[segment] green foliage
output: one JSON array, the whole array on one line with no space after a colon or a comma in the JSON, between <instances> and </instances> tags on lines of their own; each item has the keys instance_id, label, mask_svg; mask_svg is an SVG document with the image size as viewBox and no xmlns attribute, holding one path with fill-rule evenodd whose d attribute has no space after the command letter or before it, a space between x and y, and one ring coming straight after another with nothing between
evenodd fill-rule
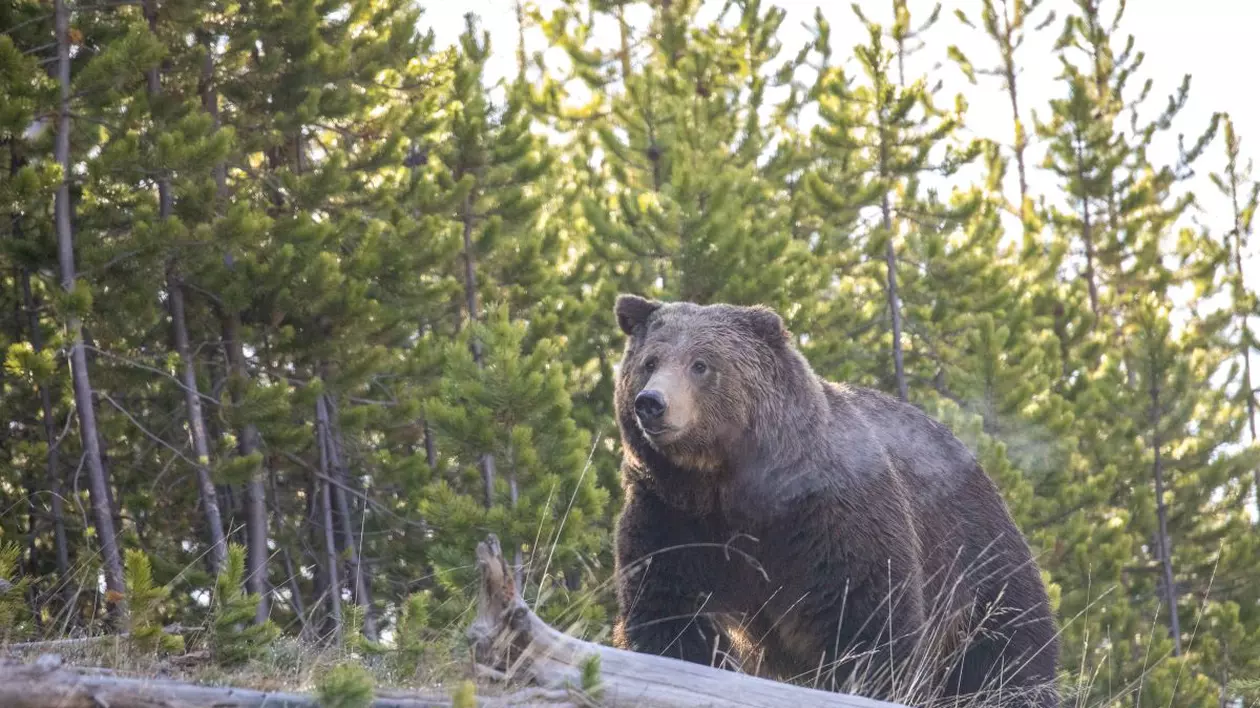
<instances>
[{"instance_id":1,"label":"green foliage","mask_svg":"<svg viewBox=\"0 0 1260 708\"><path fill-rule=\"evenodd\" d=\"M217 578L213 600L213 611L208 641L212 653L218 663L228 666L244 662L265 652L280 632L279 628L269 620L259 623L253 623L259 600L258 595L244 591L245 559L245 549L237 544L230 544L227 550L227 563Z\"/></svg>"},{"instance_id":2,"label":"green foliage","mask_svg":"<svg viewBox=\"0 0 1260 708\"><path fill-rule=\"evenodd\" d=\"M399 672L405 675L412 673L416 670L431 643L428 633L430 628L430 617L429 606L431 594L427 592L418 592L408 596L400 611L399 616L394 628L394 662Z\"/></svg>"},{"instance_id":3,"label":"green foliage","mask_svg":"<svg viewBox=\"0 0 1260 708\"><path fill-rule=\"evenodd\" d=\"M371 675L361 664L346 662L333 667L320 677L317 684L317 695L321 708L368 708L372 703L374 695L374 683Z\"/></svg>"},{"instance_id":4,"label":"green foliage","mask_svg":"<svg viewBox=\"0 0 1260 708\"><path fill-rule=\"evenodd\" d=\"M185 643L182 635L166 633L162 621L168 605L171 589L168 585L156 585L153 577L152 566L147 555L139 549L127 548L124 556L127 593L128 628L130 641L140 651L150 653L159 651L170 652L181 652Z\"/></svg>"},{"instance_id":5,"label":"green foliage","mask_svg":"<svg viewBox=\"0 0 1260 708\"><path fill-rule=\"evenodd\" d=\"M506 308L499 307L486 323L475 324L449 345L440 395L425 406L428 420L448 444L449 454L465 466L464 488L477 489L477 464L484 453L494 454L499 475L495 481L493 506L484 510L469 500L458 502L448 496L457 490L442 483L423 508L427 519L452 532L433 553L454 568L467 569L466 550L487 525L500 535L506 548L520 548L532 556L530 565L538 583L547 583L546 573L568 567L600 549L605 537L592 531L592 524L605 514L606 493L599 489L587 466L591 442L572 420L566 369L554 341L545 338L529 346L527 326L509 318ZM465 570L442 581L463 585L473 578ZM479 362L472 353L474 340L485 358Z\"/></svg>"},{"instance_id":6,"label":"green foliage","mask_svg":"<svg viewBox=\"0 0 1260 708\"><path fill-rule=\"evenodd\" d=\"M1257 408L1254 222L1260 195L1241 121L1183 125L1189 84L1174 85L1165 103L1143 75L1143 37L1125 38L1118 0L979 0L950 8L871 0L853 6L858 46L842 47L836 30L851 8L819 10L803 47L786 46L797 17L770 2L566 0L522 8L526 41L511 80L489 86L496 58L518 48L489 39L471 16L459 36L437 41L414 0L276 3L164 0L151 18L142 7L71 3L71 214L79 279L63 291L52 200L63 176L54 155L59 96L50 7L31 1L0 4L0 506L0 634L25 638L35 626L98 630L99 535L78 462L86 453L67 362L69 318L82 318L108 506L126 554L133 640L148 653L178 648L159 625L203 626L216 664L246 666L282 633L383 662L412 678L459 638L476 585L471 551L492 530L519 566L523 595L546 622L606 642L614 608L609 579L620 489L613 389L622 339L611 313L617 293L771 305L782 312L809 360L823 376L900 393L954 430L992 476L1038 558L1062 625L1063 683L1077 705L1216 705L1249 698L1260 664ZM257 558L235 544L218 570L207 546L208 486L231 541L264 540ZM968 101L991 89L1003 100L994 135L981 135ZM944 63L967 80L960 97L940 91ZM1039 87L1023 66L1049 60L1060 73ZM181 299L188 348L176 346L175 299ZM584 666L582 690L598 692L598 667ZM356 668L342 668L341 688L362 688ZM194 455L194 433L204 434L209 460ZM1215 172L1193 169L1210 149ZM947 40L943 22L968 34ZM1172 636L1170 598L1181 624Z\"/></svg>"},{"instance_id":7,"label":"green foliage","mask_svg":"<svg viewBox=\"0 0 1260 708\"><path fill-rule=\"evenodd\" d=\"M22 641L31 632L30 613L24 596L30 584L30 580L19 576L20 567L21 549L17 544L5 543L0 545L0 629L0 642Z\"/></svg>"},{"instance_id":8,"label":"green foliage","mask_svg":"<svg viewBox=\"0 0 1260 708\"><path fill-rule=\"evenodd\" d=\"M581 662L581 690L593 700L599 701L603 692L600 659L598 654L593 654Z\"/></svg>"}]
</instances>

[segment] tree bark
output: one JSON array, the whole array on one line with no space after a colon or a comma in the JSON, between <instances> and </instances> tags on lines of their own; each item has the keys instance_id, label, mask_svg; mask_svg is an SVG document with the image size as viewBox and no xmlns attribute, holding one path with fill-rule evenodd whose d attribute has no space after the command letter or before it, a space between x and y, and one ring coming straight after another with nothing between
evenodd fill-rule
<instances>
[{"instance_id":1,"label":"tree bark","mask_svg":"<svg viewBox=\"0 0 1260 708\"><path fill-rule=\"evenodd\" d=\"M1090 198L1082 166L1084 158L1083 138L1077 131L1076 144L1077 177L1078 187L1082 192L1081 196L1082 216L1082 239L1085 247L1086 263L1085 275L1091 310L1096 318L1100 313L1100 299L1095 268L1095 248Z\"/></svg>"},{"instance_id":2,"label":"tree bark","mask_svg":"<svg viewBox=\"0 0 1260 708\"><path fill-rule=\"evenodd\" d=\"M349 559L355 601L364 608L364 621L363 632L368 639L375 641L378 635L372 601L371 577L365 569L361 554L361 537L355 526L354 506L350 504L346 490L353 488L350 480L348 459L345 452L338 408L332 397L325 394L325 411L327 415L332 467L338 484L334 486L334 500L337 505L341 528ZM366 503L358 516L366 514Z\"/></svg>"},{"instance_id":3,"label":"tree bark","mask_svg":"<svg viewBox=\"0 0 1260 708\"><path fill-rule=\"evenodd\" d=\"M1168 531L1168 514L1164 498L1165 484L1161 452L1162 441L1159 428L1161 421L1160 398L1160 386L1154 376L1157 373L1152 365L1152 381L1150 390L1152 443L1154 453L1153 468L1157 506L1158 528L1158 547L1164 583L1164 596L1169 608L1170 634L1174 644L1173 652L1174 656L1181 656L1182 652L1178 605L1178 597L1172 563L1172 546Z\"/></svg>"},{"instance_id":4,"label":"tree bark","mask_svg":"<svg viewBox=\"0 0 1260 708\"><path fill-rule=\"evenodd\" d=\"M879 122L879 176L885 181L881 204L882 227L887 240L885 249L886 281L887 299L890 311L892 334L892 348L895 381L899 398L903 401L908 401L908 387L904 367L901 310L896 277L896 267L897 263L892 220L892 206L888 195L892 176L889 171L889 138L885 131L883 108L878 108ZM883 95L883 85L877 82L877 95Z\"/></svg>"},{"instance_id":5,"label":"tree bark","mask_svg":"<svg viewBox=\"0 0 1260 708\"><path fill-rule=\"evenodd\" d=\"M1230 194L1233 213L1233 252L1235 288L1234 298L1236 308L1239 300L1245 298L1246 290L1243 264L1244 232L1242 213L1239 203L1239 192L1238 175L1234 168L1234 157L1231 152L1229 175ZM1243 361L1243 389L1248 416L1248 428L1252 444L1257 443L1256 402L1251 363L1251 337L1248 310L1242 307L1239 312L1241 319L1241 345ZM1253 488L1257 517L1260 518L1260 468L1253 471ZM1227 147L1234 150L1236 143Z\"/></svg>"},{"instance_id":6,"label":"tree bark","mask_svg":"<svg viewBox=\"0 0 1260 708\"><path fill-rule=\"evenodd\" d=\"M298 694L201 685L162 679L128 677L98 669L65 667L55 655L46 655L34 663L24 664L8 660L0 660L0 705L11 708L161 708L320 708L318 697ZM418 694L413 697L396 697L382 696L373 701L372 708L449 708L454 704L449 699L436 696L428 698Z\"/></svg>"},{"instance_id":7,"label":"tree bark","mask_svg":"<svg viewBox=\"0 0 1260 708\"><path fill-rule=\"evenodd\" d=\"M268 524L263 473L260 468L252 471L250 479L246 484L245 494L248 571L246 582L248 592L258 594L260 598L256 621L260 623L269 616L269 608L267 574L268 561ZM225 353L228 360L230 378L236 378L238 386L249 379L240 332L239 316L234 313L223 318L222 324ZM252 423L246 423L243 427L238 449L242 456L247 457L258 451L258 431ZM233 403L239 404L238 394L233 394Z\"/></svg>"},{"instance_id":8,"label":"tree bark","mask_svg":"<svg viewBox=\"0 0 1260 708\"><path fill-rule=\"evenodd\" d=\"M323 399L321 395L317 400L316 436L319 453L319 469L323 478L320 491L322 539L324 543L328 598L334 645L340 645L343 634L343 617L341 605L341 586L339 568L339 557L335 541L332 502L333 489L330 459L330 447Z\"/></svg>"},{"instance_id":9,"label":"tree bark","mask_svg":"<svg viewBox=\"0 0 1260 708\"><path fill-rule=\"evenodd\" d=\"M69 313L66 324L70 340L71 370L82 444L88 473L90 498L101 550L106 589L120 602L125 593L125 582L110 499L109 484L103 463L82 330L82 323L77 313ZM71 90L69 44L69 11L64 0L54 0L58 74L60 93L55 151L55 158L62 170L62 179L55 196L55 225L62 288L68 293L73 291L76 280L70 197L71 164L70 160Z\"/></svg>"},{"instance_id":10,"label":"tree bark","mask_svg":"<svg viewBox=\"0 0 1260 708\"><path fill-rule=\"evenodd\" d=\"M349 477L341 444L338 439L340 432L336 408L330 396L323 394L317 400L317 424L322 430L324 448L327 452L327 469L322 471L337 483L328 485L336 511L337 521L343 546L342 551L348 558L351 576L350 585L356 603L364 608L364 620L363 633L374 641L377 635L375 618L372 612L370 581L363 569L359 546L359 535L355 529L350 505L344 490L349 487Z\"/></svg>"}]
</instances>

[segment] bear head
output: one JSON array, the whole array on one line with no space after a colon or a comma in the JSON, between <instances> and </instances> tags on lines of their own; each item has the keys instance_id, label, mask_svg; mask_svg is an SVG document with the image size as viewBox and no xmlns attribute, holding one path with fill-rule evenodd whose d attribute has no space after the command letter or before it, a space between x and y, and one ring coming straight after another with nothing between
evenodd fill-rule
<instances>
[{"instance_id":1,"label":"bear head","mask_svg":"<svg viewBox=\"0 0 1260 708\"><path fill-rule=\"evenodd\" d=\"M718 472L736 450L744 450L757 422L780 408L785 382L801 365L781 316L769 308L723 304L701 305L685 302L665 303L633 295L622 295L616 300L615 317L627 340L617 380L615 399L618 422L626 448L650 468L667 467L676 471L699 473Z\"/></svg>"}]
</instances>

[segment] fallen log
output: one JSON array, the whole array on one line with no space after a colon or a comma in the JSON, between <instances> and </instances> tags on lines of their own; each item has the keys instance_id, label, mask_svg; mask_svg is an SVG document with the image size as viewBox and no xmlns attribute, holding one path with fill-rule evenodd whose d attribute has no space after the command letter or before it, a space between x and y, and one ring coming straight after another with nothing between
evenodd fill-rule
<instances>
[{"instance_id":1,"label":"fallen log","mask_svg":"<svg viewBox=\"0 0 1260 708\"><path fill-rule=\"evenodd\" d=\"M202 685L166 679L130 677L112 671L63 665L58 655L45 655L29 663L0 659L0 707L9 708L323 708L317 697L304 694ZM530 689L506 695L478 699L475 704L484 708L556 708L571 704L564 692ZM451 708L455 705L450 697L415 693L377 694L371 708Z\"/></svg>"},{"instance_id":2,"label":"fallen log","mask_svg":"<svg viewBox=\"0 0 1260 708\"><path fill-rule=\"evenodd\" d=\"M600 645L568 636L546 624L528 608L518 593L513 575L495 535L477 546L477 561L481 577L477 614L468 631L475 667L480 675L527 687L502 695L477 697L475 704L484 708L591 708L700 708L711 706L758 708L905 708L895 704L783 683L712 667ZM0 705L4 708L304 708L321 708L317 698L309 695L194 684L172 680L128 676L110 670L65 666L57 655L45 655L30 663L0 659ZM372 708L452 708L455 702L450 697L413 693L377 692Z\"/></svg>"}]
</instances>

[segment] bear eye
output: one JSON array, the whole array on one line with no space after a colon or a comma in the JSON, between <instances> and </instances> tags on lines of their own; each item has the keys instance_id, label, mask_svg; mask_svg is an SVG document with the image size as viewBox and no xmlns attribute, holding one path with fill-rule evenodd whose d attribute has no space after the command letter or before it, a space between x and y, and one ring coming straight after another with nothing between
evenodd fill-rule
<instances>
[{"instance_id":1,"label":"bear eye","mask_svg":"<svg viewBox=\"0 0 1260 708\"><path fill-rule=\"evenodd\" d=\"M692 370L695 374L700 375L707 373L708 367L704 361L698 360L692 364Z\"/></svg>"},{"instance_id":2,"label":"bear eye","mask_svg":"<svg viewBox=\"0 0 1260 708\"><path fill-rule=\"evenodd\" d=\"M651 373L655 371L657 367L657 360L654 356L644 361L643 368L647 373Z\"/></svg>"}]
</instances>

